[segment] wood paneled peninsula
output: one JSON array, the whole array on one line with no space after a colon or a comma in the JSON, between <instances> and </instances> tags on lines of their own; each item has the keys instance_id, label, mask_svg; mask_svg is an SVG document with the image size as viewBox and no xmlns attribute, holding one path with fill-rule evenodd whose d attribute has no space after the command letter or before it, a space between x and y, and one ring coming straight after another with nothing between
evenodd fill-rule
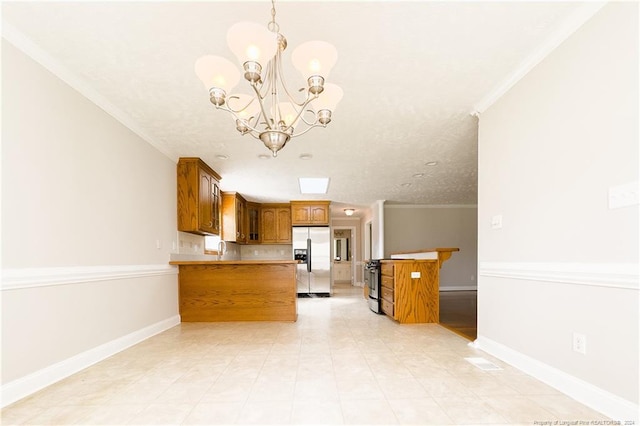
<instances>
[{"instance_id":1,"label":"wood paneled peninsula","mask_svg":"<svg viewBox=\"0 0 640 426\"><path fill-rule=\"evenodd\" d=\"M460 248L433 248L392 254L390 259L381 261L381 308L384 313L400 323L439 323L439 274L443 263L450 258L453 252L457 252Z\"/></svg>"},{"instance_id":2,"label":"wood paneled peninsula","mask_svg":"<svg viewBox=\"0 0 640 426\"><path fill-rule=\"evenodd\" d=\"M293 260L239 260L235 261L171 261L170 264L179 266L179 309L182 322L263 321L297 321L297 311L296 265L300 262Z\"/></svg>"}]
</instances>

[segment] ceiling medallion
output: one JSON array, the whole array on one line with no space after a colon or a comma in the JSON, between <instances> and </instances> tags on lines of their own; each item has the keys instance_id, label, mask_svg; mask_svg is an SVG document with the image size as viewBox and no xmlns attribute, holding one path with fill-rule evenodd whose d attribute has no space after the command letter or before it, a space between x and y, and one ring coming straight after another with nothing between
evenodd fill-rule
<instances>
[{"instance_id":1,"label":"ceiling medallion","mask_svg":"<svg viewBox=\"0 0 640 426\"><path fill-rule=\"evenodd\" d=\"M337 52L334 46L324 41L309 41L298 46L292 53L292 62L307 81L307 87L291 92L285 83L282 73L282 52L287 48L287 42L275 20L275 4L272 0L271 20L266 27L252 22L241 22L234 25L227 31L227 43L242 65L245 79L249 84L251 95L231 92L240 81L240 73L232 62L220 56L204 55L195 62L195 72L202 81L209 93L211 103L217 108L231 113L235 121L236 128L242 135L249 134L263 143L275 157L291 138L302 135L314 127L325 127L332 120L332 112L344 94L340 86L324 82L337 59Z\"/></svg>"}]
</instances>

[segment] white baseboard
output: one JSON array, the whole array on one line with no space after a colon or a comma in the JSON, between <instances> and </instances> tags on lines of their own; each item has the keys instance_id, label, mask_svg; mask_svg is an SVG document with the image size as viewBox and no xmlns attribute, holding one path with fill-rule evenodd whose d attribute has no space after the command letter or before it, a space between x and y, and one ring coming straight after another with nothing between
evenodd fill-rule
<instances>
[{"instance_id":1,"label":"white baseboard","mask_svg":"<svg viewBox=\"0 0 640 426\"><path fill-rule=\"evenodd\" d=\"M615 420L620 421L624 424L635 424L639 423L640 409L638 405L546 364L483 336L479 337L469 345L492 355L547 384L585 405ZM634 421L636 423L624 423Z\"/></svg>"},{"instance_id":2,"label":"white baseboard","mask_svg":"<svg viewBox=\"0 0 640 426\"><path fill-rule=\"evenodd\" d=\"M4 407L76 373L144 340L175 326L180 323L180 316L176 315L111 341L62 361L18 379L3 385L0 389L1 400L0 407Z\"/></svg>"},{"instance_id":3,"label":"white baseboard","mask_svg":"<svg viewBox=\"0 0 640 426\"><path fill-rule=\"evenodd\" d=\"M440 292L457 291L477 291L477 285L454 285L452 286L440 286L439 290Z\"/></svg>"}]
</instances>

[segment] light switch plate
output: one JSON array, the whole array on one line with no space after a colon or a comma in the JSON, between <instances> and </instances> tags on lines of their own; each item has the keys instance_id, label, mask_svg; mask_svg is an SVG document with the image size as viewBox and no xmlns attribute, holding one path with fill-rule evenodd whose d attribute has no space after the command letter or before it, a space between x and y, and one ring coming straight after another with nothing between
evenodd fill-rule
<instances>
[{"instance_id":1,"label":"light switch plate","mask_svg":"<svg viewBox=\"0 0 640 426\"><path fill-rule=\"evenodd\" d=\"M501 229L502 227L502 215L495 215L492 217L491 224L492 229Z\"/></svg>"}]
</instances>

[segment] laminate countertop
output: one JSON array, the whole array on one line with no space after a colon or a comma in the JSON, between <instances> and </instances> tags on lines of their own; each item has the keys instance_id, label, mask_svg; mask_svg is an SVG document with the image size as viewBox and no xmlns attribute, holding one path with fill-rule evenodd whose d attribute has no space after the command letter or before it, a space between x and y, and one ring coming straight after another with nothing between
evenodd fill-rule
<instances>
[{"instance_id":1,"label":"laminate countertop","mask_svg":"<svg viewBox=\"0 0 640 426\"><path fill-rule=\"evenodd\" d=\"M262 265L285 264L298 264L302 262L295 260L189 260L191 261L183 260L177 260L175 261L170 261L169 264L178 266L183 265L253 265Z\"/></svg>"}]
</instances>

